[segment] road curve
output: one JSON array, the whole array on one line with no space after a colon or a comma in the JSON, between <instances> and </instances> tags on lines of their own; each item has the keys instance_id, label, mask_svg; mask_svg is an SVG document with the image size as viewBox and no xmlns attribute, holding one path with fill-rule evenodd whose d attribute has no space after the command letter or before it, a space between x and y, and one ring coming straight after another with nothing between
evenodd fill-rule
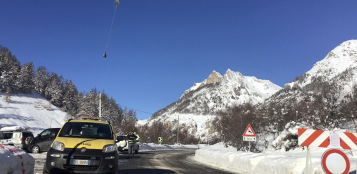
<instances>
[{"instance_id":1,"label":"road curve","mask_svg":"<svg viewBox=\"0 0 357 174\"><path fill-rule=\"evenodd\" d=\"M151 151L139 152L139 154L135 154L134 159L127 159L127 153L121 153L119 161L118 173L133 174L145 173L146 174L231 174L230 172L224 171L206 166L198 163L191 159L193 154L194 156L195 150L163 150L161 151Z\"/></svg>"}]
</instances>

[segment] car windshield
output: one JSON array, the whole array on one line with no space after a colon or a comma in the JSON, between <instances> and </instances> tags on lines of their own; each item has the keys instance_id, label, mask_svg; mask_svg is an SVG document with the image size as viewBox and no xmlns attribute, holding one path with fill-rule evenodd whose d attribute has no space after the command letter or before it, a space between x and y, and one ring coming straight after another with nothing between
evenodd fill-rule
<instances>
[{"instance_id":1,"label":"car windshield","mask_svg":"<svg viewBox=\"0 0 357 174\"><path fill-rule=\"evenodd\" d=\"M110 125L106 124L95 123L79 122L67 122L63 127L59 135L59 137L76 137L87 138L106 139L113 139L113 135L112 130Z\"/></svg>"}]
</instances>

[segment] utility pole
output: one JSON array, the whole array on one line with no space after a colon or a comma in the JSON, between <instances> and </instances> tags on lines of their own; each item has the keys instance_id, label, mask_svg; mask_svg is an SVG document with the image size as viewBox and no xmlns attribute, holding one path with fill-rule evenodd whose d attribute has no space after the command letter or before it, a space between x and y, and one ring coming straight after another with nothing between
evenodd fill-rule
<instances>
[{"instance_id":1,"label":"utility pole","mask_svg":"<svg viewBox=\"0 0 357 174\"><path fill-rule=\"evenodd\" d=\"M99 118L101 118L101 93L99 91Z\"/></svg>"},{"instance_id":2,"label":"utility pole","mask_svg":"<svg viewBox=\"0 0 357 174\"><path fill-rule=\"evenodd\" d=\"M178 119L177 132L177 145L179 141L179 116L178 114Z\"/></svg>"},{"instance_id":3,"label":"utility pole","mask_svg":"<svg viewBox=\"0 0 357 174\"><path fill-rule=\"evenodd\" d=\"M296 123L298 120L297 119L298 111L296 111Z\"/></svg>"}]
</instances>

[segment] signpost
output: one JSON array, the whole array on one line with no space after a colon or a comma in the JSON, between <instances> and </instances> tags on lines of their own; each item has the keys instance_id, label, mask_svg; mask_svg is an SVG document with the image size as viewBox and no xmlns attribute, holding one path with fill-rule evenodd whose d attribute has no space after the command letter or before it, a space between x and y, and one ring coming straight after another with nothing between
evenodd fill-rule
<instances>
[{"instance_id":1,"label":"signpost","mask_svg":"<svg viewBox=\"0 0 357 174\"><path fill-rule=\"evenodd\" d=\"M163 141L163 137L158 137L158 142L161 144Z\"/></svg>"},{"instance_id":2,"label":"signpost","mask_svg":"<svg viewBox=\"0 0 357 174\"><path fill-rule=\"evenodd\" d=\"M250 124L249 124L243 134L243 141L249 141L249 152L250 150L250 141L256 141L256 135L253 129Z\"/></svg>"},{"instance_id":3,"label":"signpost","mask_svg":"<svg viewBox=\"0 0 357 174\"><path fill-rule=\"evenodd\" d=\"M346 154L343 152L337 149L330 149L326 151L325 151L321 159L321 165L326 174L333 174L335 173L348 174L350 169L350 163L348 158Z\"/></svg>"}]
</instances>

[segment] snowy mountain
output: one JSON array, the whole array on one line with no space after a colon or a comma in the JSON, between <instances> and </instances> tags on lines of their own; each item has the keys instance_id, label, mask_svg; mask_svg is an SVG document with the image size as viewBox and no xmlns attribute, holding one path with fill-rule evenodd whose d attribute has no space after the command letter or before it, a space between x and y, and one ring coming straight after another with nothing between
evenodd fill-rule
<instances>
[{"instance_id":1,"label":"snowy mountain","mask_svg":"<svg viewBox=\"0 0 357 174\"><path fill-rule=\"evenodd\" d=\"M285 84L291 87L296 86L303 87L313 82L317 79L321 79L323 81L329 81L336 77L347 70L351 69L355 69L357 66L357 40L350 40L342 43L327 54L325 58L315 64L312 69L307 72L302 76L293 82Z\"/></svg>"},{"instance_id":2,"label":"snowy mountain","mask_svg":"<svg viewBox=\"0 0 357 174\"><path fill-rule=\"evenodd\" d=\"M177 123L178 119L180 124L184 123L193 130L199 136L207 132L210 126L208 122L214 119L217 111L225 110L228 107L245 103L255 104L264 102L264 100L282 88L267 80L262 80L252 76L244 76L239 72L235 72L228 69L223 76L218 72L214 71L203 81L199 83L195 83L192 87L185 91L179 100L156 112L149 120L149 122L157 120L166 121ZM140 125L145 124L147 120L137 122Z\"/></svg>"},{"instance_id":3,"label":"snowy mountain","mask_svg":"<svg viewBox=\"0 0 357 174\"><path fill-rule=\"evenodd\" d=\"M340 103L341 101L346 100L346 96L353 93L355 86L356 88L357 74L357 40L350 40L342 43L338 46L328 53L326 57L320 61L314 64L312 68L304 74L298 77L292 82L284 84L284 89L275 94L271 97L266 100L270 102L278 101L287 103L289 99L290 100L300 101L304 98L308 98L312 95L325 95L328 93L334 96L331 98L336 98L336 104Z\"/></svg>"},{"instance_id":4,"label":"snowy mountain","mask_svg":"<svg viewBox=\"0 0 357 174\"><path fill-rule=\"evenodd\" d=\"M180 124L184 123L191 128L199 136L204 134L208 135L214 133L211 123L215 118L215 112L220 111L224 111L227 107L247 103L255 104L262 103L256 108L261 108L260 112L266 113L267 118L276 116L280 114L280 110L284 109L286 120L307 119L317 120L319 122L313 125L315 129L326 129L334 127L336 120L341 116L345 116L347 110L342 108L348 108L348 112L352 112L353 104L347 104L357 97L356 93L357 69L357 40L350 40L342 43L327 54L325 58L315 64L309 71L297 78L292 82L286 84L283 89L267 80L260 80L254 77L244 76L240 73L229 70L223 75L215 71L212 72L207 79L199 83L195 83L192 87L185 91L179 100L156 112L149 120L140 121L138 124L142 124L158 120L163 121L169 121L176 124L179 118ZM339 122L340 127L347 124ZM349 94L354 94L356 97L351 98Z\"/></svg>"},{"instance_id":5,"label":"snowy mountain","mask_svg":"<svg viewBox=\"0 0 357 174\"><path fill-rule=\"evenodd\" d=\"M186 90L177 102L175 102L153 114L153 118L160 116L166 116L174 114L185 114L208 115L214 115L217 111L222 110L230 106L243 104L248 102L254 104L260 103L262 102L276 92L282 88L267 80L261 80L251 76L244 76L239 72L233 72L229 68L223 76L219 73L215 71L212 72L207 79L202 82L194 84L190 89Z\"/></svg>"},{"instance_id":6,"label":"snowy mountain","mask_svg":"<svg viewBox=\"0 0 357 174\"><path fill-rule=\"evenodd\" d=\"M28 128L32 131L35 136L43 130L47 128L60 128L64 123L66 113L62 111L50 103L45 99L36 93L28 94L15 94L11 95L9 104L3 100L5 96L3 93L0 93L0 127L13 126L20 126Z\"/></svg>"}]
</instances>

